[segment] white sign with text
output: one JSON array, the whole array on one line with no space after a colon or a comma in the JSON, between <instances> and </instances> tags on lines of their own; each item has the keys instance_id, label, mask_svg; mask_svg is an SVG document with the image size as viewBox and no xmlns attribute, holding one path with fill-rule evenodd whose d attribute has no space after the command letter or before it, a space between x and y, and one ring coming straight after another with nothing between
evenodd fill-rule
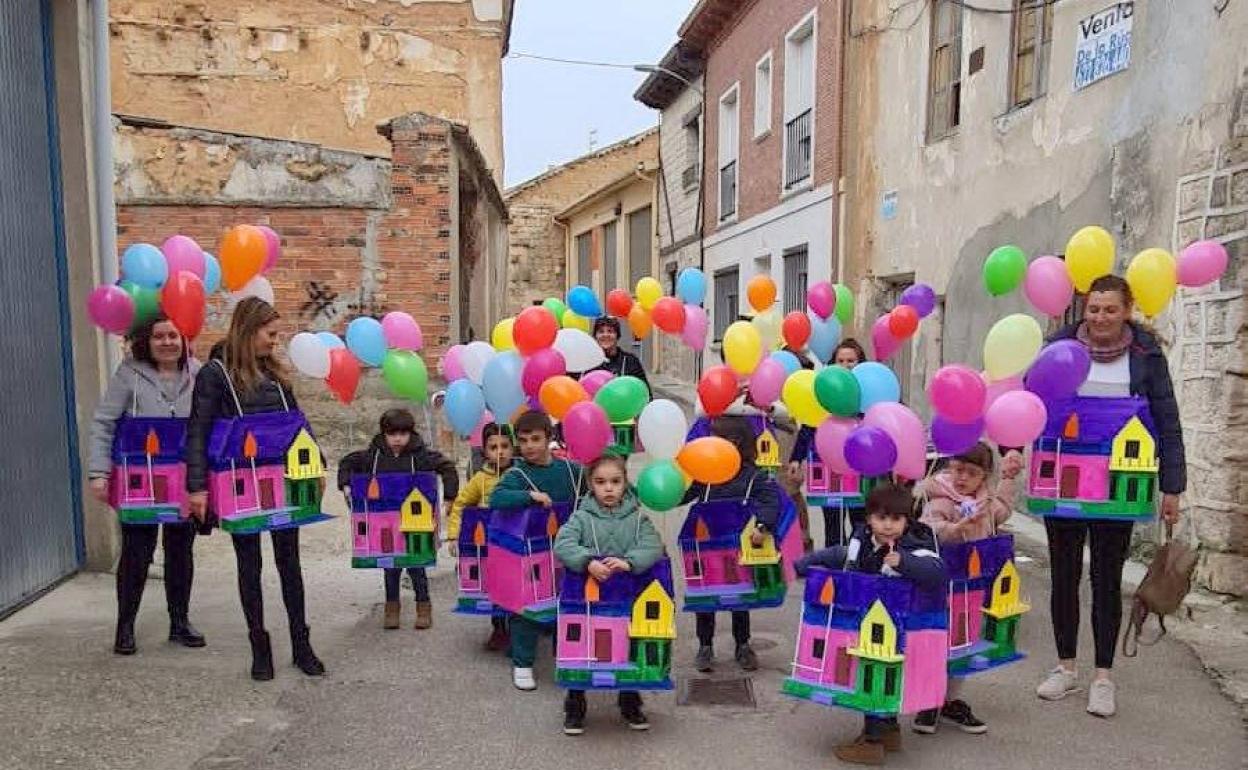
<instances>
[{"instance_id":1,"label":"white sign with text","mask_svg":"<svg viewBox=\"0 0 1248 770\"><path fill-rule=\"evenodd\" d=\"M1127 69L1130 61L1133 17L1136 2L1129 0L1117 3L1079 21L1075 54L1074 90L1079 90L1104 78Z\"/></svg>"}]
</instances>

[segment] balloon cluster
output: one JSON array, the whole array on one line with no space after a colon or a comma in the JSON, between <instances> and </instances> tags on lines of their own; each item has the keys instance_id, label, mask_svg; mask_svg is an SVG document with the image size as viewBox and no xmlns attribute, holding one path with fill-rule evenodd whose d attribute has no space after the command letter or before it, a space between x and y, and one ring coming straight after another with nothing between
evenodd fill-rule
<instances>
[{"instance_id":1,"label":"balloon cluster","mask_svg":"<svg viewBox=\"0 0 1248 770\"><path fill-rule=\"evenodd\" d=\"M327 386L343 404L353 402L365 366L380 368L385 382L395 396L419 402L426 398L428 383L427 368L419 353L423 346L423 333L418 323L407 312L395 311L384 315L380 321L371 317L354 318L347 326L345 340L330 332L301 332L293 336L288 347L288 354L295 368L306 376L325 380Z\"/></svg>"},{"instance_id":2,"label":"balloon cluster","mask_svg":"<svg viewBox=\"0 0 1248 770\"><path fill-rule=\"evenodd\" d=\"M120 263L121 278L116 285L99 285L87 297L88 314L94 324L108 333L126 335L162 311L186 338L194 339L202 329L206 312L206 299L224 284L238 298L252 294L273 302L272 288L261 274L273 266L280 257L280 237L266 226L240 225L228 231L220 246L221 260L202 250L196 241L185 235L172 235L159 247L145 243L134 243L123 252Z\"/></svg>"},{"instance_id":3,"label":"balloon cluster","mask_svg":"<svg viewBox=\"0 0 1248 770\"><path fill-rule=\"evenodd\" d=\"M637 421L638 436L652 459L638 476L636 486L640 500L646 507L658 512L670 510L679 504L693 481L708 484L722 484L736 476L740 469L742 460L739 451L731 442L717 436L707 436L685 442L689 427L683 410L674 402L658 398L646 405Z\"/></svg>"},{"instance_id":4,"label":"balloon cluster","mask_svg":"<svg viewBox=\"0 0 1248 770\"><path fill-rule=\"evenodd\" d=\"M903 341L913 336L917 331L920 320L929 316L936 307L936 294L930 285L918 283L906 288L894 309L876 319L871 331L872 346L877 360L882 361L887 360L899 350Z\"/></svg>"}]
</instances>

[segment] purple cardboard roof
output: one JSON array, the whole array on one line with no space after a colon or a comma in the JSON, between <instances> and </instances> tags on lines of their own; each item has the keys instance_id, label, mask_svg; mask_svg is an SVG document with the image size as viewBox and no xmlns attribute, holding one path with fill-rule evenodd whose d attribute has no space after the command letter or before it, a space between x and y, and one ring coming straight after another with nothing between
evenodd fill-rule
<instances>
[{"instance_id":1,"label":"purple cardboard roof","mask_svg":"<svg viewBox=\"0 0 1248 770\"><path fill-rule=\"evenodd\" d=\"M297 410L244 415L239 417L217 419L214 423L207 447L207 454L210 461L216 463L243 460L246 437L252 434L257 444L255 461L268 463L285 460L286 452L301 428L311 430L303 413Z\"/></svg>"},{"instance_id":2,"label":"purple cardboard roof","mask_svg":"<svg viewBox=\"0 0 1248 770\"><path fill-rule=\"evenodd\" d=\"M521 540L546 537L548 533L547 526L550 512L553 508L560 526L566 522L571 512L571 503L556 503L549 509L539 506L532 506L519 510L494 510L488 525L491 536L506 536Z\"/></svg>"},{"instance_id":3,"label":"purple cardboard roof","mask_svg":"<svg viewBox=\"0 0 1248 770\"><path fill-rule=\"evenodd\" d=\"M353 474L350 482L352 509L357 512L362 512L366 509L374 511L397 510L403 503L414 488L418 488L432 504L437 505L438 476L431 472L404 473L396 472L376 473L380 493L377 499L368 500L368 490L374 477L374 474Z\"/></svg>"},{"instance_id":4,"label":"purple cardboard roof","mask_svg":"<svg viewBox=\"0 0 1248 770\"><path fill-rule=\"evenodd\" d=\"M670 596L674 596L671 574L670 561L662 558L649 570L639 573L617 573L605 582L599 583L599 601L595 604L604 606L617 605L624 610L630 608L638 595L657 579ZM584 592L587 573L577 573L567 569L563 576L560 598L560 603L585 604Z\"/></svg>"},{"instance_id":5,"label":"purple cardboard roof","mask_svg":"<svg viewBox=\"0 0 1248 770\"><path fill-rule=\"evenodd\" d=\"M899 623L911 613L935 612L945 610L945 585L935 591L918 591L910 581L900 578L865 573L828 570L816 567L810 569L806 579L804 601L810 606L827 607L819 601L825 584L829 579L833 580L835 589L833 600L835 607L842 611L858 612L865 611L878 599Z\"/></svg>"},{"instance_id":6,"label":"purple cardboard roof","mask_svg":"<svg viewBox=\"0 0 1248 770\"><path fill-rule=\"evenodd\" d=\"M483 521L488 537L491 509L473 506L465 506L461 512L461 524L458 542L461 548L473 546L473 533L478 523Z\"/></svg>"},{"instance_id":7,"label":"purple cardboard roof","mask_svg":"<svg viewBox=\"0 0 1248 770\"><path fill-rule=\"evenodd\" d=\"M740 500L732 499L722 499L695 503L690 506L679 534L680 539L694 539L697 519L701 518L705 523L711 539L728 536L739 536L746 523L753 514L752 506Z\"/></svg>"},{"instance_id":8,"label":"purple cardboard roof","mask_svg":"<svg viewBox=\"0 0 1248 770\"><path fill-rule=\"evenodd\" d=\"M940 554L951 580L969 580L968 564L972 550L979 551L982 578L994 579L1006 562L1014 557L1014 544L1012 535L1006 534L980 540L941 546Z\"/></svg>"},{"instance_id":9,"label":"purple cardboard roof","mask_svg":"<svg viewBox=\"0 0 1248 770\"><path fill-rule=\"evenodd\" d=\"M1043 438L1061 438L1070 415L1077 412L1079 421L1079 438L1068 442L1074 444L1097 444L1111 442L1126 423L1133 417L1138 416L1149 431L1155 435L1155 430L1147 400L1141 397L1104 398L1088 397L1076 397L1046 403L1048 414Z\"/></svg>"},{"instance_id":10,"label":"purple cardboard roof","mask_svg":"<svg viewBox=\"0 0 1248 770\"><path fill-rule=\"evenodd\" d=\"M119 464L124 460L146 460L148 439L150 435L155 434L158 451L152 455L153 459L165 462L173 462L181 459L184 451L187 428L187 420L182 418L145 418L124 416L116 422L112 450L113 463Z\"/></svg>"}]
</instances>

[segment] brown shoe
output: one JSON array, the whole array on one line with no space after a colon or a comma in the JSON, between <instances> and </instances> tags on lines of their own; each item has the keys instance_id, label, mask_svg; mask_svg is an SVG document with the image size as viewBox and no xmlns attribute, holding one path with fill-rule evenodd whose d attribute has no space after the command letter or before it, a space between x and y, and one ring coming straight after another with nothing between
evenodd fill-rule
<instances>
[{"instance_id":1,"label":"brown shoe","mask_svg":"<svg viewBox=\"0 0 1248 770\"><path fill-rule=\"evenodd\" d=\"M880 741L886 752L896 753L902 750L902 735L900 725L891 725L881 737Z\"/></svg>"},{"instance_id":2,"label":"brown shoe","mask_svg":"<svg viewBox=\"0 0 1248 770\"><path fill-rule=\"evenodd\" d=\"M400 604L397 600L393 602L387 601L384 608L383 623L383 628L388 630L400 628L401 619L400 618Z\"/></svg>"},{"instance_id":3,"label":"brown shoe","mask_svg":"<svg viewBox=\"0 0 1248 770\"><path fill-rule=\"evenodd\" d=\"M834 750L834 755L840 760L847 763L876 766L884 765L885 747L883 743L869 741L865 735L859 735L854 741L837 746Z\"/></svg>"},{"instance_id":4,"label":"brown shoe","mask_svg":"<svg viewBox=\"0 0 1248 770\"><path fill-rule=\"evenodd\" d=\"M416 616L414 628L418 630L423 630L431 628L433 623L432 616L432 608L430 602L418 602L416 604Z\"/></svg>"}]
</instances>

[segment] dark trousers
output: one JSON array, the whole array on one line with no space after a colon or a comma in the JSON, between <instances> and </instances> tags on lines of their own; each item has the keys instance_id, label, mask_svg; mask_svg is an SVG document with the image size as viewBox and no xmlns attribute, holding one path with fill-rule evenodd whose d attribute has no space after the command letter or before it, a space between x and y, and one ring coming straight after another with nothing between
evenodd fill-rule
<instances>
[{"instance_id":1,"label":"dark trousers","mask_svg":"<svg viewBox=\"0 0 1248 770\"><path fill-rule=\"evenodd\" d=\"M407 572L412 583L415 594L416 602L429 602L430 598L427 574L425 568L408 567ZM384 573L385 598L386 602L397 602L400 598L400 587L402 568L385 568Z\"/></svg>"},{"instance_id":2,"label":"dark trousers","mask_svg":"<svg viewBox=\"0 0 1248 770\"><path fill-rule=\"evenodd\" d=\"M584 718L587 710L587 704L584 690L569 689L565 698L564 708L567 715ZM644 705L639 691L620 690L618 694L617 701L619 709L623 713L639 710Z\"/></svg>"},{"instance_id":3,"label":"dark trousers","mask_svg":"<svg viewBox=\"0 0 1248 770\"><path fill-rule=\"evenodd\" d=\"M864 716L864 725L863 732L868 741L877 742L881 740L885 734L896 730L898 723L896 717L884 717Z\"/></svg>"},{"instance_id":4,"label":"dark trousers","mask_svg":"<svg viewBox=\"0 0 1248 770\"><path fill-rule=\"evenodd\" d=\"M154 526L122 526L122 550L116 576L116 585L119 623L133 623L137 615L148 574L155 550L158 532L161 532L164 551L164 578L167 607L171 619L185 620L187 616L193 578L193 548L196 530L192 523Z\"/></svg>"},{"instance_id":5,"label":"dark trousers","mask_svg":"<svg viewBox=\"0 0 1248 770\"><path fill-rule=\"evenodd\" d=\"M270 531L274 558L280 579L282 593L292 636L306 630L305 597L299 554L299 528ZM240 598L249 631L264 631L263 595L261 584L262 559L259 533L255 534L232 535L233 546L236 554Z\"/></svg>"},{"instance_id":6,"label":"dark trousers","mask_svg":"<svg viewBox=\"0 0 1248 770\"><path fill-rule=\"evenodd\" d=\"M1080 612L1079 590L1082 576L1084 541L1090 546L1090 574L1092 593L1092 620L1096 668L1112 668L1122 613L1121 580L1131 540L1132 522L1047 518L1045 522L1051 566L1051 614L1058 659L1071 660L1076 659Z\"/></svg>"},{"instance_id":7,"label":"dark trousers","mask_svg":"<svg viewBox=\"0 0 1248 770\"><path fill-rule=\"evenodd\" d=\"M696 632L701 646L712 646L716 627L716 613L710 612L698 612L696 616ZM732 611L732 632L734 640L738 646L748 643L750 639L750 616L748 611Z\"/></svg>"},{"instance_id":8,"label":"dark trousers","mask_svg":"<svg viewBox=\"0 0 1248 770\"><path fill-rule=\"evenodd\" d=\"M852 537L854 530L865 525L865 510L857 508L850 508L847 513L848 523L848 530L845 521L846 515L840 507L833 508L823 507L824 521L825 549L836 545L843 545Z\"/></svg>"}]
</instances>

